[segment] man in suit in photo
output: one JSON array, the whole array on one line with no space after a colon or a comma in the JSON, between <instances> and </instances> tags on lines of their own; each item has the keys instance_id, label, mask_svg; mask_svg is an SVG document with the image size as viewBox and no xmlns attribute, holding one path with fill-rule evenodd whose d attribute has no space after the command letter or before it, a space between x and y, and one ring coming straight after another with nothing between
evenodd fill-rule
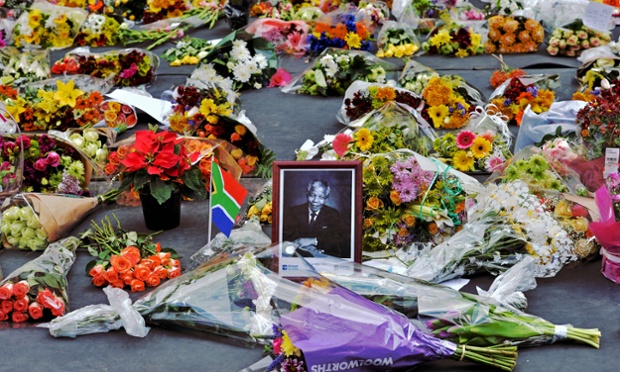
<instances>
[{"instance_id":1,"label":"man in suit in photo","mask_svg":"<svg viewBox=\"0 0 620 372\"><path fill-rule=\"evenodd\" d=\"M306 191L307 202L289 208L285 208L283 218L283 240L293 242L298 246L298 250L303 256L320 257L322 253L334 256L347 258L351 256L350 249L350 226L345 226L338 210L325 204L329 197L331 189L327 181L320 179L314 179L308 183Z\"/></svg>"}]
</instances>

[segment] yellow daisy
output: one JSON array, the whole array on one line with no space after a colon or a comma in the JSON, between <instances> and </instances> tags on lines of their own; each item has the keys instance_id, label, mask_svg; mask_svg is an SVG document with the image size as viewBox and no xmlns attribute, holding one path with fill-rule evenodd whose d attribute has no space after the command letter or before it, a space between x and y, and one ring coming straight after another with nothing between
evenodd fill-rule
<instances>
[{"instance_id":1,"label":"yellow daisy","mask_svg":"<svg viewBox=\"0 0 620 372\"><path fill-rule=\"evenodd\" d=\"M360 37L356 33L350 32L348 32L345 38L345 41L349 47L349 48L354 49L360 49L362 45L361 46L361 41Z\"/></svg>"},{"instance_id":2,"label":"yellow daisy","mask_svg":"<svg viewBox=\"0 0 620 372\"><path fill-rule=\"evenodd\" d=\"M470 149L473 155L477 160L484 157L491 153L492 149L492 143L484 137L477 137L474 140Z\"/></svg>"},{"instance_id":3,"label":"yellow daisy","mask_svg":"<svg viewBox=\"0 0 620 372\"><path fill-rule=\"evenodd\" d=\"M449 108L444 105L440 105L438 106L431 107L428 109L428 113L432 121L435 128L439 128L443 126L445 118L449 115Z\"/></svg>"},{"instance_id":4,"label":"yellow daisy","mask_svg":"<svg viewBox=\"0 0 620 372\"><path fill-rule=\"evenodd\" d=\"M360 128L355 135L356 144L358 148L362 151L369 151L372 146L372 144L374 139L369 129L365 128Z\"/></svg>"},{"instance_id":5,"label":"yellow daisy","mask_svg":"<svg viewBox=\"0 0 620 372\"><path fill-rule=\"evenodd\" d=\"M460 150L456 152L453 158L453 165L457 170L462 171L469 171L473 170L475 160L468 152Z\"/></svg>"},{"instance_id":6,"label":"yellow daisy","mask_svg":"<svg viewBox=\"0 0 620 372\"><path fill-rule=\"evenodd\" d=\"M430 38L429 43L433 46L438 47L442 47L440 46L448 44L451 42L451 38L449 32L445 30L441 30L436 34L434 36Z\"/></svg>"}]
</instances>

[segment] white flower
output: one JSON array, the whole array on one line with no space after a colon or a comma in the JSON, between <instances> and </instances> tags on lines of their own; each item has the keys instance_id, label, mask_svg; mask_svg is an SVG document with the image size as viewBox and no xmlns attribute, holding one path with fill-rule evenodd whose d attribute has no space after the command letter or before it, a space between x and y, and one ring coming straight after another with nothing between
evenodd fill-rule
<instances>
[{"instance_id":1,"label":"white flower","mask_svg":"<svg viewBox=\"0 0 620 372\"><path fill-rule=\"evenodd\" d=\"M311 159L318 154L319 151L317 146L316 146L312 140L308 139L307 139L298 150L295 151L298 157L301 154L305 155L303 159L297 159L300 160L309 160Z\"/></svg>"},{"instance_id":2,"label":"white flower","mask_svg":"<svg viewBox=\"0 0 620 372\"><path fill-rule=\"evenodd\" d=\"M236 66L235 66L232 71L235 79L236 80L242 83L244 83L248 82L251 77L251 75L250 70L248 66L244 64L240 64Z\"/></svg>"},{"instance_id":3,"label":"white flower","mask_svg":"<svg viewBox=\"0 0 620 372\"><path fill-rule=\"evenodd\" d=\"M261 70L266 68L268 66L268 62L265 56L261 54L257 54L254 58L254 61L258 66Z\"/></svg>"}]
</instances>

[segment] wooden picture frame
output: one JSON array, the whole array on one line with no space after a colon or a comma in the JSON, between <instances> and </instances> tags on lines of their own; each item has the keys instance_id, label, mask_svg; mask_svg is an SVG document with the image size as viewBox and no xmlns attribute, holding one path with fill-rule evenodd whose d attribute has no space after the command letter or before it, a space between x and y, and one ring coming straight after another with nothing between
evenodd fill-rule
<instances>
[{"instance_id":1,"label":"wooden picture frame","mask_svg":"<svg viewBox=\"0 0 620 372\"><path fill-rule=\"evenodd\" d=\"M361 263L362 251L362 224L363 220L362 205L362 161L275 161L273 165L273 203L272 242L294 242L298 253L314 260L326 255L333 256ZM311 210L316 209L319 204L318 216L314 216ZM327 193L327 197L323 199L324 195L316 196L317 191L321 195Z\"/></svg>"}]
</instances>

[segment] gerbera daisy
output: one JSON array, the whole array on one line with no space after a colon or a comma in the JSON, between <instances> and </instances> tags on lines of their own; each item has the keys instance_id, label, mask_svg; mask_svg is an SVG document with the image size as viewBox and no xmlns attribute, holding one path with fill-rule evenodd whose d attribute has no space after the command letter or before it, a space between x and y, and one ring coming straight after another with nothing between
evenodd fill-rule
<instances>
[{"instance_id":1,"label":"gerbera daisy","mask_svg":"<svg viewBox=\"0 0 620 372\"><path fill-rule=\"evenodd\" d=\"M464 150L464 149L468 149L473 143L476 138L476 136L473 132L465 130L459 133L456 138L456 143L458 148Z\"/></svg>"},{"instance_id":2,"label":"gerbera daisy","mask_svg":"<svg viewBox=\"0 0 620 372\"><path fill-rule=\"evenodd\" d=\"M334 150L340 157L344 156L344 155L348 149L348 145L352 138L349 134L342 133L338 133L335 137L332 143L332 146Z\"/></svg>"},{"instance_id":3,"label":"gerbera daisy","mask_svg":"<svg viewBox=\"0 0 620 372\"><path fill-rule=\"evenodd\" d=\"M432 121L435 128L440 128L443 124L445 119L449 114L449 109L447 106L443 105L439 105L439 106L430 107L427 111Z\"/></svg>"},{"instance_id":4,"label":"gerbera daisy","mask_svg":"<svg viewBox=\"0 0 620 372\"><path fill-rule=\"evenodd\" d=\"M459 151L454 154L453 160L453 164L456 169L462 171L471 171L474 165L475 159L471 156L465 151Z\"/></svg>"},{"instance_id":5,"label":"gerbera daisy","mask_svg":"<svg viewBox=\"0 0 620 372\"><path fill-rule=\"evenodd\" d=\"M372 144L374 139L369 129L365 128L360 128L355 135L356 144L358 148L362 151L369 151L372 146Z\"/></svg>"},{"instance_id":6,"label":"gerbera daisy","mask_svg":"<svg viewBox=\"0 0 620 372\"><path fill-rule=\"evenodd\" d=\"M505 160L501 154L494 154L485 160L485 170L489 172L492 172L496 170L501 169L505 161Z\"/></svg>"},{"instance_id":7,"label":"gerbera daisy","mask_svg":"<svg viewBox=\"0 0 620 372\"><path fill-rule=\"evenodd\" d=\"M492 150L492 143L485 138L481 137L477 137L473 142L471 148L472 153L475 158L478 159L482 158L488 155Z\"/></svg>"}]
</instances>

